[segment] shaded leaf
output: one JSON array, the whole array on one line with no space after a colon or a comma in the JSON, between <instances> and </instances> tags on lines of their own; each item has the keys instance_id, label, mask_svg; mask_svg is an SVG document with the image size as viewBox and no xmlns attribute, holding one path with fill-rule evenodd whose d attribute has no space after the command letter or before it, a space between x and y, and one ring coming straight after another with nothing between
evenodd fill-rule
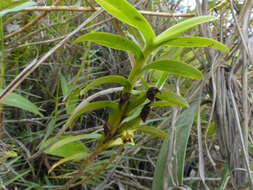
<instances>
[{"instance_id":1,"label":"shaded leaf","mask_svg":"<svg viewBox=\"0 0 253 190\"><path fill-rule=\"evenodd\" d=\"M146 42L146 44L151 44L154 38L155 38L155 34L152 28L144 17L131 5L125 0L109 0L111 1L105 0L96 0L96 2L102 6L105 10L113 16L122 21L130 25L135 27L140 30L144 37Z\"/></svg>"},{"instance_id":2,"label":"shaded leaf","mask_svg":"<svg viewBox=\"0 0 253 190\"><path fill-rule=\"evenodd\" d=\"M125 78L119 75L111 75L107 76L101 77L88 84L82 91L81 89L81 94L83 95L87 93L87 91L91 89L96 86L107 83L117 83L123 86L127 91L131 90L131 85L129 81Z\"/></svg>"},{"instance_id":3,"label":"shaded leaf","mask_svg":"<svg viewBox=\"0 0 253 190\"><path fill-rule=\"evenodd\" d=\"M163 190L164 178L164 172L167 167L167 161L169 142L169 138L165 138L163 142L162 146L160 150L156 164L155 170L153 178L152 186L152 190Z\"/></svg>"},{"instance_id":4,"label":"shaded leaf","mask_svg":"<svg viewBox=\"0 0 253 190\"><path fill-rule=\"evenodd\" d=\"M184 163L187 145L190 133L196 112L197 112L198 104L196 101L195 103L181 113L177 118L176 125L175 123L176 131L176 140L175 151L176 151L174 160L172 160L172 174L175 180L176 178L180 185L181 184L182 184L184 168ZM152 186L152 190L161 190L163 189L164 179L164 174L166 167L168 157L169 139L165 139L160 150L158 158L155 169ZM168 185L172 185L170 178Z\"/></svg>"},{"instance_id":5,"label":"shaded leaf","mask_svg":"<svg viewBox=\"0 0 253 190\"><path fill-rule=\"evenodd\" d=\"M137 131L143 132L143 133L151 135L156 137L163 138L168 138L168 134L162 130L156 127L150 126L139 126L132 128Z\"/></svg>"},{"instance_id":6,"label":"shaded leaf","mask_svg":"<svg viewBox=\"0 0 253 190\"><path fill-rule=\"evenodd\" d=\"M82 103L78 105L69 118L66 123L65 126L71 126L78 117L83 114L94 110L103 108L108 107L113 109L114 110L118 108L118 104L114 102L110 101L98 101L94 102L82 105Z\"/></svg>"},{"instance_id":7,"label":"shaded leaf","mask_svg":"<svg viewBox=\"0 0 253 190\"><path fill-rule=\"evenodd\" d=\"M58 166L68 161L79 161L85 159L89 154L88 152L84 151L85 152L80 152L69 156L64 158L64 159L59 160L59 161L54 164L53 165L49 170L48 173L50 173Z\"/></svg>"},{"instance_id":8,"label":"shaded leaf","mask_svg":"<svg viewBox=\"0 0 253 190\"><path fill-rule=\"evenodd\" d=\"M154 69L156 70L167 71L173 74L199 80L203 79L202 78L202 73L198 70L192 66L179 61L173 60L159 60L161 61L156 61L149 64L144 67L143 70Z\"/></svg>"},{"instance_id":9,"label":"shaded leaf","mask_svg":"<svg viewBox=\"0 0 253 190\"><path fill-rule=\"evenodd\" d=\"M157 47L161 45L163 43L189 29L193 27L202 23L216 19L216 17L212 16L198 16L200 17L196 17L188 19L173 26L169 28L165 31L158 35L154 41L154 45Z\"/></svg>"},{"instance_id":10,"label":"shaded leaf","mask_svg":"<svg viewBox=\"0 0 253 190\"><path fill-rule=\"evenodd\" d=\"M143 57L142 51L140 49L135 43L131 41L124 37L121 37L121 36L109 33L101 32L96 32L94 33L89 33L81 36L74 41L77 42L81 42L90 41L103 45L107 47L113 48L119 50L129 51L133 53L137 58L139 58Z\"/></svg>"},{"instance_id":11,"label":"shaded leaf","mask_svg":"<svg viewBox=\"0 0 253 190\"><path fill-rule=\"evenodd\" d=\"M61 72L60 75L60 79L62 91L63 97L67 96L69 89L69 87L67 81L63 75L62 74Z\"/></svg>"},{"instance_id":12,"label":"shaded leaf","mask_svg":"<svg viewBox=\"0 0 253 190\"><path fill-rule=\"evenodd\" d=\"M15 93L10 93L3 101L2 103L5 105L10 106L16 107L21 109L24 110L28 111L41 116L42 118L43 116L40 112L38 107L27 99L20 95ZM2 93L2 91L4 90L0 89L0 93Z\"/></svg>"},{"instance_id":13,"label":"shaded leaf","mask_svg":"<svg viewBox=\"0 0 253 190\"><path fill-rule=\"evenodd\" d=\"M187 147L188 141L192 127L193 121L194 121L194 117L198 109L198 102L195 102L195 103L190 106L192 107L190 107L184 111L180 115L177 119L175 127L176 127L176 133L175 131L176 138L175 151L176 149L175 158L173 161L173 174L175 179L176 177L179 183L179 184L183 184L183 178L184 168L185 158Z\"/></svg>"},{"instance_id":14,"label":"shaded leaf","mask_svg":"<svg viewBox=\"0 0 253 190\"><path fill-rule=\"evenodd\" d=\"M173 46L191 47L207 47L212 48L223 51L224 52L229 52L229 51L228 47L221 43L215 40L209 38L199 37L181 37L179 38L171 39L163 43L162 46L170 45Z\"/></svg>"}]
</instances>

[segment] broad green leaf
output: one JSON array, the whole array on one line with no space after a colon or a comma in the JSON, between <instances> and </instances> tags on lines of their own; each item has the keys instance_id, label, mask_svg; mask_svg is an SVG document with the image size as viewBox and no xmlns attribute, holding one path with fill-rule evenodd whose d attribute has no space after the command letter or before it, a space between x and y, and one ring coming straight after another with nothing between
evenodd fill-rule
<instances>
[{"instance_id":1,"label":"broad green leaf","mask_svg":"<svg viewBox=\"0 0 253 190\"><path fill-rule=\"evenodd\" d=\"M203 79L202 78L202 73L198 70L192 66L179 61L173 60L159 60L161 61L156 61L149 64L144 67L143 70L153 69L158 70L171 72L169 73L174 74L181 76L199 80Z\"/></svg>"},{"instance_id":2,"label":"broad green leaf","mask_svg":"<svg viewBox=\"0 0 253 190\"><path fill-rule=\"evenodd\" d=\"M96 2L102 6L105 10L113 16L122 21L130 25L135 27L141 31L146 42L146 44L152 44L153 41L155 37L155 34L152 28L145 18L131 5L125 0L96 0Z\"/></svg>"},{"instance_id":3,"label":"broad green leaf","mask_svg":"<svg viewBox=\"0 0 253 190\"><path fill-rule=\"evenodd\" d=\"M36 5L36 3L32 1L28 0L1 0L0 5L0 17L1 17L6 14L10 12L15 12L23 9L30 6Z\"/></svg>"},{"instance_id":4,"label":"broad green leaf","mask_svg":"<svg viewBox=\"0 0 253 190\"><path fill-rule=\"evenodd\" d=\"M163 138L168 138L168 134L166 133L162 130L158 128L151 126L140 126L132 128L137 131L143 132L143 133L151 135L156 137Z\"/></svg>"},{"instance_id":5,"label":"broad green leaf","mask_svg":"<svg viewBox=\"0 0 253 190\"><path fill-rule=\"evenodd\" d=\"M93 102L86 104L82 105L82 104L83 103L79 104L70 117L67 121L65 125L67 126L71 126L78 117L83 114L94 110L103 108L108 107L113 109L114 110L118 108L118 104L114 102L110 101L95 101L97 102Z\"/></svg>"},{"instance_id":6,"label":"broad green leaf","mask_svg":"<svg viewBox=\"0 0 253 190\"><path fill-rule=\"evenodd\" d=\"M94 33L88 33L84 35L81 36L74 41L77 42L81 42L90 41L103 45L107 47L113 48L119 50L129 51L133 53L137 58L139 58L143 57L143 55L141 49L133 42L124 37L121 37L121 36L109 33L101 32L96 32Z\"/></svg>"},{"instance_id":7,"label":"broad green leaf","mask_svg":"<svg viewBox=\"0 0 253 190\"><path fill-rule=\"evenodd\" d=\"M166 101L173 106L189 107L189 106L186 100L181 96L180 96L177 94L173 92L170 92L163 90L162 89L161 93L157 93L156 96L158 98L164 100L162 101ZM157 103L156 105L158 105ZM154 106L154 103L153 104Z\"/></svg>"},{"instance_id":8,"label":"broad green leaf","mask_svg":"<svg viewBox=\"0 0 253 190\"><path fill-rule=\"evenodd\" d=\"M82 95L86 94L88 90L89 90L96 86L107 83L117 83L123 86L127 91L131 90L131 85L129 81L125 78L119 75L111 75L107 76L101 77L95 80L86 86L81 92Z\"/></svg>"},{"instance_id":9,"label":"broad green leaf","mask_svg":"<svg viewBox=\"0 0 253 190\"><path fill-rule=\"evenodd\" d=\"M85 152L80 152L64 158L65 159L62 159L57 162L49 169L48 173L51 173L54 169L55 168L60 165L66 162L71 161L79 161L85 159L89 154L88 152L84 151Z\"/></svg>"},{"instance_id":10,"label":"broad green leaf","mask_svg":"<svg viewBox=\"0 0 253 190\"><path fill-rule=\"evenodd\" d=\"M171 45L169 46L174 46L191 47L207 47L212 48L223 51L224 52L229 52L229 51L228 47L221 43L215 40L209 38L199 37L179 37L181 38L177 38L171 39L163 43L162 46Z\"/></svg>"},{"instance_id":11,"label":"broad green leaf","mask_svg":"<svg viewBox=\"0 0 253 190\"><path fill-rule=\"evenodd\" d=\"M37 106L31 102L27 99L20 95L15 93L11 93L4 99L2 103L5 105L10 106L16 107L21 109L24 110L28 111L41 116L42 118L43 116L40 112ZM2 93L2 91L4 90L0 89L0 93Z\"/></svg>"},{"instance_id":12,"label":"broad green leaf","mask_svg":"<svg viewBox=\"0 0 253 190\"><path fill-rule=\"evenodd\" d=\"M169 28L165 31L158 35L154 41L154 45L157 47L158 47L163 43L189 29L193 27L202 23L216 19L216 17L212 16L198 16L200 17L196 17L188 19L173 26Z\"/></svg>"}]
</instances>

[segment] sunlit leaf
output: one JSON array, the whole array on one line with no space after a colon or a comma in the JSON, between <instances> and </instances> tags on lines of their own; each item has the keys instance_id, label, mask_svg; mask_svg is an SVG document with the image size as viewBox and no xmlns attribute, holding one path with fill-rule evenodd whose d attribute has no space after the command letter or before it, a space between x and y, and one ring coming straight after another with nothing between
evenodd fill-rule
<instances>
[{"instance_id":1,"label":"sunlit leaf","mask_svg":"<svg viewBox=\"0 0 253 190\"><path fill-rule=\"evenodd\" d=\"M45 153L62 157L68 157L78 153L88 152L88 148L84 146L82 142L79 140L86 139L96 139L100 138L101 135L96 133L92 133L90 134L86 134L74 136L62 136L50 147L44 151ZM42 148L46 146L52 141L54 137L50 138L49 138L46 142L42 144Z\"/></svg>"},{"instance_id":2,"label":"sunlit leaf","mask_svg":"<svg viewBox=\"0 0 253 190\"><path fill-rule=\"evenodd\" d=\"M168 134L162 130L156 127L150 126L139 126L132 128L137 131L142 132L146 134L152 135L153 136L161 138L168 138Z\"/></svg>"},{"instance_id":3,"label":"sunlit leaf","mask_svg":"<svg viewBox=\"0 0 253 190\"><path fill-rule=\"evenodd\" d=\"M175 74L181 76L199 80L203 79L202 78L202 73L198 70L192 66L179 61L173 60L159 60L161 61L156 61L149 64L144 67L144 70L152 69L164 71L170 72L171 74Z\"/></svg>"},{"instance_id":4,"label":"sunlit leaf","mask_svg":"<svg viewBox=\"0 0 253 190\"><path fill-rule=\"evenodd\" d=\"M131 88L131 83L127 80L129 79L124 78L123 76L117 75L111 75L107 76L101 77L93 81L84 88L81 92L82 95L86 94L87 91L95 87L96 86L107 83L117 83L123 86L128 92Z\"/></svg>"},{"instance_id":5,"label":"sunlit leaf","mask_svg":"<svg viewBox=\"0 0 253 190\"><path fill-rule=\"evenodd\" d=\"M212 16L198 16L200 17L196 17L188 19L173 26L169 28L165 31L158 35L154 41L154 45L157 47L158 47L163 43L167 41L172 38L174 38L178 35L187 30L193 27L202 23L210 21L216 19L216 17Z\"/></svg>"},{"instance_id":6,"label":"sunlit leaf","mask_svg":"<svg viewBox=\"0 0 253 190\"><path fill-rule=\"evenodd\" d=\"M81 36L74 41L76 42L80 42L91 41L102 45L108 47L113 48L119 50L129 51L134 54L137 58L139 58L143 57L142 51L140 49L135 43L131 41L124 37L121 37L121 36L109 33L101 32L96 32L92 33L88 33L84 35Z\"/></svg>"},{"instance_id":7,"label":"sunlit leaf","mask_svg":"<svg viewBox=\"0 0 253 190\"><path fill-rule=\"evenodd\" d=\"M161 93L157 93L156 96L158 98L162 100L167 102L173 106L189 107L189 106L186 100L181 96L180 96L177 94L173 92L170 92L163 90L162 89ZM157 102L156 104L154 101L153 106L155 105L159 105L159 102ZM162 103L164 102L160 102L161 103Z\"/></svg>"},{"instance_id":8,"label":"sunlit leaf","mask_svg":"<svg viewBox=\"0 0 253 190\"><path fill-rule=\"evenodd\" d=\"M228 47L221 43L215 40L209 38L199 37L179 37L181 38L177 38L171 39L163 43L162 46L171 45L169 46L174 46L191 47L207 47L212 48L223 51L223 52L227 52L229 51Z\"/></svg>"},{"instance_id":9,"label":"sunlit leaf","mask_svg":"<svg viewBox=\"0 0 253 190\"><path fill-rule=\"evenodd\" d=\"M36 5L36 3L32 1L28 0L1 0L0 5L0 17L10 12L15 12L23 9L30 6Z\"/></svg>"},{"instance_id":10,"label":"sunlit leaf","mask_svg":"<svg viewBox=\"0 0 253 190\"><path fill-rule=\"evenodd\" d=\"M152 44L153 39L155 38L155 34L152 28L144 17L131 5L125 0L96 0L96 2L102 6L105 10L113 16L122 21L130 25L135 27L140 30L143 35L145 39L147 44Z\"/></svg>"},{"instance_id":11,"label":"sunlit leaf","mask_svg":"<svg viewBox=\"0 0 253 190\"><path fill-rule=\"evenodd\" d=\"M41 116L42 118L43 116L40 112L38 107L27 99L20 95L15 93L11 93L4 99L2 103L7 106L10 106L20 108L20 109L28 111ZM0 89L0 93L2 93L2 91L4 90Z\"/></svg>"}]
</instances>

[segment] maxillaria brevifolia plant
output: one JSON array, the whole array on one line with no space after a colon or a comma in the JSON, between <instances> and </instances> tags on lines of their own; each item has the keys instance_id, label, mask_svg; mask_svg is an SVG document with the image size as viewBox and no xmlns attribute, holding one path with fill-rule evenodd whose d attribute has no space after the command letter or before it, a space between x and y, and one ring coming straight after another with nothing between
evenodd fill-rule
<instances>
[{"instance_id":1,"label":"maxillaria brevifolia plant","mask_svg":"<svg viewBox=\"0 0 253 190\"><path fill-rule=\"evenodd\" d=\"M195 26L208 21L215 20L214 16L204 16L188 19L173 26L156 36L152 28L145 18L132 6L125 0L96 0L106 11L116 18L125 23L134 27L139 31L145 42L144 48L139 46L125 37L114 34L102 32L94 32L85 34L75 40L76 43L90 41L100 44L107 47L119 50L123 50L133 54L134 59L131 71L128 78L117 75L111 75L102 77L95 80L82 89L81 94L84 95L91 89L99 85L106 83L117 83L123 87L119 102L107 101L97 101L77 106L76 108L64 126L65 129L73 126L75 121L83 114L93 110L107 107L111 109L107 120L105 121L103 133L97 140L96 148L84 158L80 172L74 176L74 178L67 183L67 187L72 187L82 183L90 179L90 176L75 183L82 175L82 172L95 157L103 151L110 147L119 145L118 153L122 150L125 144L134 142L133 137L134 132L139 131L159 137L164 138L168 137L167 133L153 126L145 126L144 124L152 107L175 106L188 107L188 103L184 98L173 92L163 89L163 83L167 80L168 74L176 75L193 79L201 80L202 76L201 72L192 66L176 60L170 59L160 60L149 62L149 58L153 52L159 48L166 46L191 47L211 47L222 51L227 52L228 48L222 44L214 40L201 37L180 37L181 33ZM143 74L150 70L159 70L165 73L159 80L156 86L151 86L142 78ZM145 89L136 86L138 80L142 82ZM86 135L84 138L94 138L94 133L93 136ZM95 173L97 174L105 168L108 164ZM114 154L109 161L110 162L115 158ZM132 90L136 87L136 90Z\"/></svg>"}]
</instances>

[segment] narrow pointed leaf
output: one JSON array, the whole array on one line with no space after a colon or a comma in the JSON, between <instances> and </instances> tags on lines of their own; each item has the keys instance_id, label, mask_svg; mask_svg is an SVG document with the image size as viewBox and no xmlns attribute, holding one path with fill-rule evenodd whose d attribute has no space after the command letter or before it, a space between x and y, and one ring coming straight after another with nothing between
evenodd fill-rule
<instances>
[{"instance_id":1,"label":"narrow pointed leaf","mask_svg":"<svg viewBox=\"0 0 253 190\"><path fill-rule=\"evenodd\" d=\"M27 99L20 95L15 93L11 93L3 100L2 104L9 106L11 106L19 108L23 110L25 110L41 116L42 118L43 116L40 112L38 107ZM0 93L4 90L0 89Z\"/></svg>"},{"instance_id":2,"label":"narrow pointed leaf","mask_svg":"<svg viewBox=\"0 0 253 190\"><path fill-rule=\"evenodd\" d=\"M180 96L177 94L173 92L170 92L163 90L162 89L161 93L157 93L156 96L158 98L163 100L164 101L165 101L174 106L189 107L189 106L186 100L181 96ZM154 102L153 105L155 104ZM157 103L159 103L158 101Z\"/></svg>"},{"instance_id":3,"label":"narrow pointed leaf","mask_svg":"<svg viewBox=\"0 0 253 190\"><path fill-rule=\"evenodd\" d=\"M75 136L61 136L57 142L55 143L50 147L43 152L45 152L49 154L55 155L63 157L67 157L72 155L78 153L86 151L87 153L88 149L88 148L83 145L80 140L85 139L97 139L101 137L101 135L96 133L92 133L88 134L84 134ZM48 139L42 147L44 147L51 142L51 140L55 137L51 137L53 138ZM69 151L66 151L67 150Z\"/></svg>"},{"instance_id":4,"label":"narrow pointed leaf","mask_svg":"<svg viewBox=\"0 0 253 190\"><path fill-rule=\"evenodd\" d=\"M151 126L140 126L132 128L137 131L143 132L143 133L151 135L156 137L163 138L168 138L168 134L166 133L162 130L158 128Z\"/></svg>"},{"instance_id":5,"label":"narrow pointed leaf","mask_svg":"<svg viewBox=\"0 0 253 190\"><path fill-rule=\"evenodd\" d=\"M165 138L161 147L156 164L155 170L153 178L152 186L152 190L163 190L164 185L164 181L165 177L164 178L165 170L167 167L168 156L169 138Z\"/></svg>"},{"instance_id":6,"label":"narrow pointed leaf","mask_svg":"<svg viewBox=\"0 0 253 190\"><path fill-rule=\"evenodd\" d=\"M131 88L131 83L128 81L129 80L119 75L110 75L108 76L101 77L95 80L86 86L81 92L82 95L86 94L87 92L88 91L96 86L107 83L117 83L123 86L128 92Z\"/></svg>"},{"instance_id":7,"label":"narrow pointed leaf","mask_svg":"<svg viewBox=\"0 0 253 190\"><path fill-rule=\"evenodd\" d=\"M185 21L179 23L169 28L158 36L157 37L154 41L155 46L157 47L161 45L163 43L174 37L191 28L202 23L210 21L216 19L216 17L210 16L198 16L200 17L196 17L188 19Z\"/></svg>"},{"instance_id":8,"label":"narrow pointed leaf","mask_svg":"<svg viewBox=\"0 0 253 190\"><path fill-rule=\"evenodd\" d=\"M207 47L212 48L223 51L223 52L227 52L229 51L228 47L221 43L215 40L209 38L199 37L181 37L179 38L171 39L163 43L162 46L170 45L171 46L189 47Z\"/></svg>"},{"instance_id":9,"label":"narrow pointed leaf","mask_svg":"<svg viewBox=\"0 0 253 190\"><path fill-rule=\"evenodd\" d=\"M185 158L187 146L187 145L195 115L198 107L198 103L196 102L195 102L188 108L181 113L177 118L177 120L175 126L176 130L176 134L175 157L172 164L172 173L174 180L177 180L181 185L183 181L183 177ZM158 190L163 189L163 185L166 184L172 185L170 178L168 183L164 182L164 170L165 172L168 157L169 139L165 139L160 150L158 158L155 169L152 186L152 190Z\"/></svg>"},{"instance_id":10,"label":"narrow pointed leaf","mask_svg":"<svg viewBox=\"0 0 253 190\"><path fill-rule=\"evenodd\" d=\"M202 78L202 73L198 70L192 66L179 61L173 60L159 60L161 61L156 61L149 64L144 67L144 70L152 69L164 71L167 71L173 74L177 75L194 79L201 80Z\"/></svg>"},{"instance_id":11,"label":"narrow pointed leaf","mask_svg":"<svg viewBox=\"0 0 253 190\"><path fill-rule=\"evenodd\" d=\"M102 45L108 47L113 48L119 50L129 51L134 54L137 58L143 57L142 51L140 49L135 43L131 41L124 37L121 37L121 36L109 33L101 32L97 32L93 33L89 33L81 36L74 41L76 42L80 42L91 41Z\"/></svg>"},{"instance_id":12,"label":"narrow pointed leaf","mask_svg":"<svg viewBox=\"0 0 253 190\"><path fill-rule=\"evenodd\" d=\"M69 119L67 121L65 125L68 126L72 126L74 122L77 118L81 116L81 115L94 110L103 108L108 107L113 109L113 110L118 108L118 104L114 102L110 101L97 101L92 103L84 104L83 107L80 103L77 107L73 112Z\"/></svg>"},{"instance_id":13,"label":"narrow pointed leaf","mask_svg":"<svg viewBox=\"0 0 253 190\"><path fill-rule=\"evenodd\" d=\"M64 158L65 159L62 159L57 162L49 169L48 173L50 173L58 166L66 162L71 161L79 161L84 159L89 155L88 152L81 152L79 153L73 154L69 156Z\"/></svg>"},{"instance_id":14,"label":"narrow pointed leaf","mask_svg":"<svg viewBox=\"0 0 253 190\"><path fill-rule=\"evenodd\" d=\"M135 27L140 30L141 34L142 33L147 44L151 44L154 38L155 38L155 34L152 28L145 18L131 5L125 0L96 0L96 2L102 6L105 10L113 16L122 21L130 25Z\"/></svg>"},{"instance_id":15,"label":"narrow pointed leaf","mask_svg":"<svg viewBox=\"0 0 253 190\"><path fill-rule=\"evenodd\" d=\"M191 107L187 109L178 117L175 125L176 131L176 141L175 148L176 152L175 154L175 158L172 165L174 166L172 170L173 170L174 180L176 177L179 184L183 184L183 176L184 170L185 158L187 147L188 141L192 127L194 119L194 117L198 109L198 102L194 102L191 106Z\"/></svg>"}]
</instances>

